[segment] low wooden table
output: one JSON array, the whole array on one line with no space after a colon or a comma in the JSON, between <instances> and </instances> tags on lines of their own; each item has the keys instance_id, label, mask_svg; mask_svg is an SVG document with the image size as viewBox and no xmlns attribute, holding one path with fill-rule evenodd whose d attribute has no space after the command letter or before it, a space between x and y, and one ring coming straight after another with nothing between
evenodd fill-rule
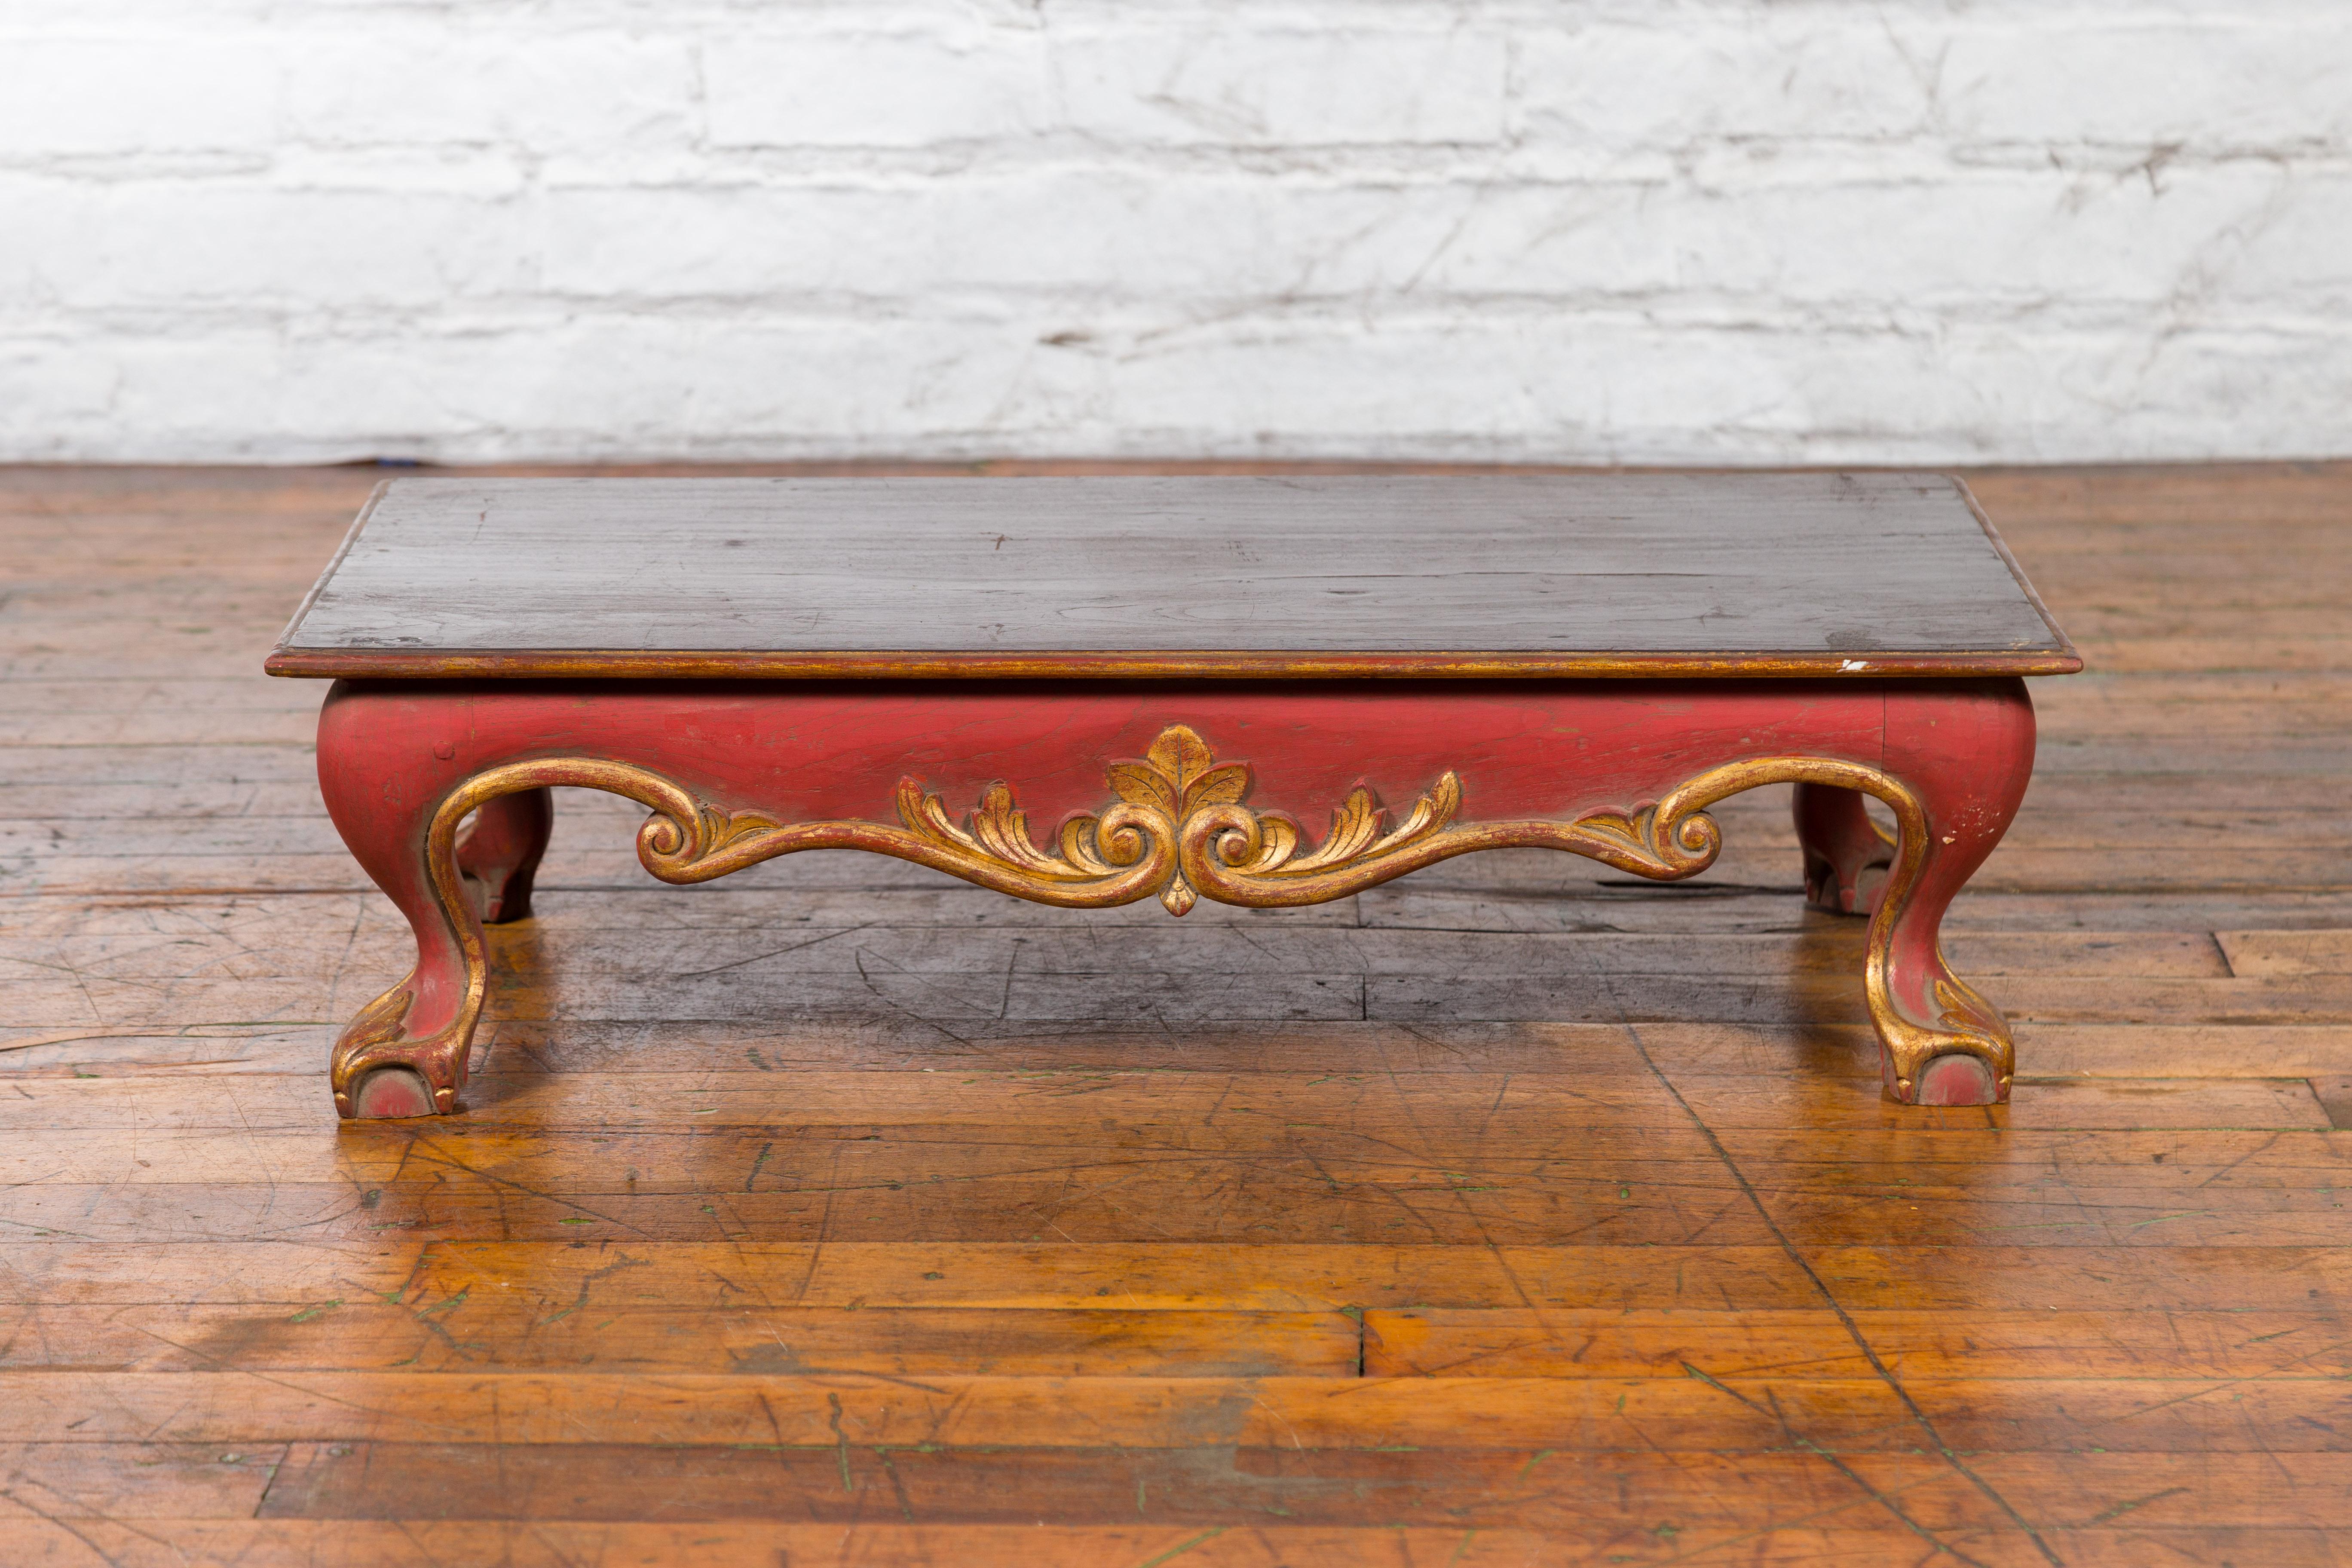
<instances>
[{"instance_id":1,"label":"low wooden table","mask_svg":"<svg viewBox=\"0 0 2352 1568\"><path fill-rule=\"evenodd\" d=\"M1810 901L1871 919L1864 981L1890 1097L1924 1105L2005 1100L2014 1052L2000 1013L1947 968L1937 938L1945 908L2003 834L2028 784L2035 727L2022 677L2082 668L1962 485L1933 475L1780 475L1726 477L695 479L395 479L378 490L267 663L273 675L336 678L321 712L318 766L329 812L355 857L415 928L417 966L352 1020L332 1055L333 1098L344 1117L412 1116L456 1110L487 982L483 922L525 919L556 784L607 789L646 805L638 857L657 879L694 883L803 848L864 847L1045 903L1293 906L1340 898L1454 855L1496 847L1554 847L1661 880L1706 868L1721 845L1708 805L1755 785L1792 781ZM1885 801L1899 826L1890 841L1868 819L1864 795Z\"/></svg>"}]
</instances>

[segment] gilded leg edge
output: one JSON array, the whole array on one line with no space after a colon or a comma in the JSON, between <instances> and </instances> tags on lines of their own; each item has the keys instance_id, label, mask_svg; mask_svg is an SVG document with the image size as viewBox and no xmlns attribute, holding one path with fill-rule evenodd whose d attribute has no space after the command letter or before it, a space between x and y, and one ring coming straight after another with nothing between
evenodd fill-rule
<instances>
[{"instance_id":1,"label":"gilded leg edge","mask_svg":"<svg viewBox=\"0 0 2352 1568\"><path fill-rule=\"evenodd\" d=\"M1996 1006L1952 973L1937 938L1944 908L1990 845L1972 846L1973 858L1955 856L1953 837L1936 838L1931 813L1921 791L1885 770L1836 759L1786 756L1741 760L1701 773L1668 794L1654 809L1654 836L1672 833L1730 795L1768 783L1794 782L1812 795L1813 807L1834 804L1858 849L1862 829L1882 839L1860 810L1860 795L1874 796L1892 809L1898 824L1885 884L1872 910L1864 978L1868 1013L1880 1040L1883 1086L1888 1099L1912 1105L1973 1105L2006 1102L2013 1080L2014 1049L2009 1026ZM1805 832L1806 802L1800 800L1800 828ZM1933 1016L1919 1016L1922 1004L1933 1005ZM2007 825L2004 811L1991 837Z\"/></svg>"},{"instance_id":2,"label":"gilded leg edge","mask_svg":"<svg viewBox=\"0 0 2352 1568\"><path fill-rule=\"evenodd\" d=\"M1934 1026L1904 1016L1877 977L1881 965L1873 952L1870 1011L1881 1042L1882 1090L1887 1100L1907 1105L1955 1107L2005 1103L2010 1100L2014 1070L2014 1047L2008 1026L1997 1009L1947 972L1936 987L1939 999L1953 1003Z\"/></svg>"},{"instance_id":3,"label":"gilded leg edge","mask_svg":"<svg viewBox=\"0 0 2352 1568\"><path fill-rule=\"evenodd\" d=\"M404 1029L415 998L414 974L364 1007L336 1042L331 1063L331 1084L338 1114L343 1120L374 1120L446 1114L455 1111L466 1079L466 1064L479 1008L478 1002L440 1029L424 1037L407 1037ZM474 997L481 994L478 983L467 989Z\"/></svg>"}]
</instances>

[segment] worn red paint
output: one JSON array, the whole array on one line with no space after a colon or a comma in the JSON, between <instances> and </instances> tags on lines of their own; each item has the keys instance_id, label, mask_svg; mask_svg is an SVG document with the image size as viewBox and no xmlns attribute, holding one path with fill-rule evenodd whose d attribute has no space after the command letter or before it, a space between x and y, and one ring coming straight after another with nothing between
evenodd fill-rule
<instances>
[{"instance_id":1,"label":"worn red paint","mask_svg":"<svg viewBox=\"0 0 2352 1568\"><path fill-rule=\"evenodd\" d=\"M1109 763L1140 756L1166 725L1188 724L1224 760L1249 763L1252 805L1287 810L1313 833L1359 782L1395 806L1412 801L1449 770L1463 782L1462 822L1559 818L1643 805L1703 770L1748 758L1812 756L1884 769L1919 797L1930 825L1921 883L1895 931L1889 977L1897 1002L1916 1021L1938 1019L1937 931L1945 908L2007 829L2031 772L2035 730L2021 680L1989 678L1947 680L1197 683L585 682L508 680L337 683L321 711L319 768L328 808L354 856L416 927L421 956L402 1036L423 1037L458 1017L467 984L458 940L433 898L425 856L426 827L438 804L467 779L498 765L543 757L602 757L657 772L719 807L763 811L782 820L896 820L895 789L909 774L960 810L999 780L1010 784L1040 835L1070 814L1102 809ZM1850 790L1801 785L1797 816L1817 900L1863 912L1869 895L1858 881L1880 847ZM545 835L545 817L519 798L493 803L458 857L515 910ZM1936 1067L1906 1097L1975 1104L2007 1093L1982 1068Z\"/></svg>"}]
</instances>

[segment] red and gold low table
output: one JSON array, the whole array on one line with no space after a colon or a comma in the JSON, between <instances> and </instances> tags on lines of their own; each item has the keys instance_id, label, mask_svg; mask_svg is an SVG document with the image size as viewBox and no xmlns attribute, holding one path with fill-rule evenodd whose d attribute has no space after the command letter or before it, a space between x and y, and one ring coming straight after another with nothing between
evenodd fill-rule
<instances>
[{"instance_id":1,"label":"red and gold low table","mask_svg":"<svg viewBox=\"0 0 2352 1568\"><path fill-rule=\"evenodd\" d=\"M690 884L800 849L853 847L901 858L1023 899L1082 909L1157 899L1178 917L1202 898L1261 908L1332 900L1466 851L1509 847L1557 847L1660 880L1703 871L1721 844L1707 807L1739 790L1791 782L1810 901L1870 918L1864 984L1890 1097L1918 1104L1983 1104L2008 1097L2013 1048L2000 1013L1947 968L1937 936L1946 907L2007 829L2029 780L2035 727L2022 677L2081 668L1962 486L1932 475L1633 477L394 480L378 491L268 662L272 674L335 679L321 712L318 766L328 810L354 856L415 928L416 967L352 1020L332 1055L333 1098L344 1117L431 1115L457 1108L487 981L483 922L525 919L556 784L613 791L648 808L636 849L654 877ZM1864 795L1892 808L1892 840L1870 820Z\"/></svg>"}]
</instances>

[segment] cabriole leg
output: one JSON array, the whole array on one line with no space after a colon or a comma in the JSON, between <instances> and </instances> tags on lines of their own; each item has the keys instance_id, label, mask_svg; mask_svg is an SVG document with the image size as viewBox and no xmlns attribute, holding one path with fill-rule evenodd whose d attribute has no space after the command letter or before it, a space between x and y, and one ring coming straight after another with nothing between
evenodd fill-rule
<instances>
[{"instance_id":1,"label":"cabriole leg","mask_svg":"<svg viewBox=\"0 0 2352 1568\"><path fill-rule=\"evenodd\" d=\"M1862 791L1800 781L1794 787L1793 816L1802 852L1807 903L1832 913L1868 915L1884 889L1895 852L1895 843L1870 820Z\"/></svg>"},{"instance_id":2,"label":"cabriole leg","mask_svg":"<svg viewBox=\"0 0 2352 1568\"><path fill-rule=\"evenodd\" d=\"M2034 739L2033 713L2022 682L2014 679L1944 690L1889 690L1885 771L1903 784L1912 804L1892 801L1901 823L1895 863L1869 935L1869 1005L1882 1041L1882 1071L1887 1095L1905 1103L1953 1106L1993 1103L2008 1100L2015 1058L2009 1028L1997 1008L1952 973L1939 947L1940 922L1952 900L1997 846L2021 803L2032 771Z\"/></svg>"},{"instance_id":3,"label":"cabriole leg","mask_svg":"<svg viewBox=\"0 0 2352 1568\"><path fill-rule=\"evenodd\" d=\"M331 1058L331 1080L337 1110L347 1119L412 1117L452 1111L465 1082L469 1047L486 985L486 955L478 913L458 878L455 822L441 809L460 781L457 759L466 723L464 705L412 705L398 712L369 694L338 686L322 710L319 754L321 791L331 816L358 863L411 924L417 946L417 963L406 977L362 1009L338 1039ZM530 837L530 805L517 811L484 811L493 842L520 848ZM497 892L508 900L518 872L526 880L535 857L502 849L480 861L487 869L506 868Z\"/></svg>"}]
</instances>

